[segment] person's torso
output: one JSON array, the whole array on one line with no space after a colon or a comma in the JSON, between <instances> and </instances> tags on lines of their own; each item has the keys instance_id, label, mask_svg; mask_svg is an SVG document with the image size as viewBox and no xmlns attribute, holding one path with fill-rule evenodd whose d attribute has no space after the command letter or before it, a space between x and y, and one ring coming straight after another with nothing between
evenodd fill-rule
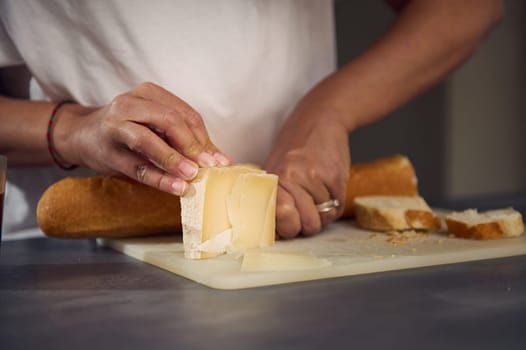
<instances>
[{"instance_id":1,"label":"person's torso","mask_svg":"<svg viewBox=\"0 0 526 350\"><path fill-rule=\"evenodd\" d=\"M124 92L145 81L156 83L185 100L202 115L214 142L238 161L262 162L281 123L295 103L308 89L334 69L335 53L331 2L326 0L296 1L292 0L236 1L174 1L112 0L71 1L63 0L37 2L16 0L5 2L3 20L20 54L33 73L45 95L52 100L71 99L83 104L98 105L109 103L113 97Z\"/></svg>"},{"instance_id":2,"label":"person's torso","mask_svg":"<svg viewBox=\"0 0 526 350\"><path fill-rule=\"evenodd\" d=\"M0 3L0 19L21 60L29 67L44 97L53 101L74 100L82 104L97 106L107 104L116 96L145 81L156 83L183 99L202 115L213 142L238 162L263 162L281 125L298 100L314 85L336 67L332 4L330 0L278 0L198 1L92 0L88 1L58 0L41 1L5 0ZM47 176L39 188L33 181L37 198L46 185L56 177ZM17 180L30 176L13 176L18 170L12 170L11 185L17 186ZM34 202L28 210L30 216L34 209Z\"/></svg>"}]
</instances>

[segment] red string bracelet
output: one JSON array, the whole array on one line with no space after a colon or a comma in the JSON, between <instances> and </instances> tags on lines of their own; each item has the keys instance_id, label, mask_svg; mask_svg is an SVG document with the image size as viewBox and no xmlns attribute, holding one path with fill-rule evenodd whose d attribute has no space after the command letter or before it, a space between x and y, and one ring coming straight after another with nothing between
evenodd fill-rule
<instances>
[{"instance_id":1,"label":"red string bracelet","mask_svg":"<svg viewBox=\"0 0 526 350\"><path fill-rule=\"evenodd\" d=\"M69 103L73 103L70 101L61 101L55 105L50 115L47 130L46 135L48 150L50 154L56 165L60 168L64 170L73 170L79 166L75 165L65 164L61 162L57 153L54 147L52 137L52 133L54 125L53 123L55 118L58 111L63 105Z\"/></svg>"}]
</instances>

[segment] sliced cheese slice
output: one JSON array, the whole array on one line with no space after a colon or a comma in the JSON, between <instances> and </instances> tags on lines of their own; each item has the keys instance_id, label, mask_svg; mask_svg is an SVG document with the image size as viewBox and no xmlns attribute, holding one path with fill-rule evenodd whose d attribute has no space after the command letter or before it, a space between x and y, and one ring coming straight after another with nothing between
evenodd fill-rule
<instances>
[{"instance_id":1,"label":"sliced cheese slice","mask_svg":"<svg viewBox=\"0 0 526 350\"><path fill-rule=\"evenodd\" d=\"M181 210L185 258L196 259L213 257L228 251L235 252L241 252L247 249L262 246L267 246L274 243L275 229L275 213L277 182L277 175L267 174L262 170L252 167L242 166L233 166L229 167L207 168L200 169L197 177L192 183L189 193L181 199Z\"/></svg>"},{"instance_id":2,"label":"sliced cheese slice","mask_svg":"<svg viewBox=\"0 0 526 350\"><path fill-rule=\"evenodd\" d=\"M242 252L248 249L258 247L266 247L274 244L275 240L275 214L277 187L277 176L266 174L245 173L238 176L232 190L226 199L228 216L232 227L232 243L228 250L232 252Z\"/></svg>"}]
</instances>

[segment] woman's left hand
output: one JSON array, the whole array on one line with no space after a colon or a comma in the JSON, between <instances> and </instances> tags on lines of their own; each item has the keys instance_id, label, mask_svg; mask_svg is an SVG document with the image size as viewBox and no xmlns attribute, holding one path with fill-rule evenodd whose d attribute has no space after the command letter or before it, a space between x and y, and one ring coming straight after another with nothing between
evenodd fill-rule
<instances>
[{"instance_id":1,"label":"woman's left hand","mask_svg":"<svg viewBox=\"0 0 526 350\"><path fill-rule=\"evenodd\" d=\"M336 112L316 102L316 100L307 96L295 109L282 129L264 166L266 171L279 175L276 214L276 231L281 238L291 238L300 234L311 235L319 232L322 228L342 215L345 198L350 166L350 156L348 130L339 119ZM332 199L339 200L340 206L322 214L316 206Z\"/></svg>"}]
</instances>

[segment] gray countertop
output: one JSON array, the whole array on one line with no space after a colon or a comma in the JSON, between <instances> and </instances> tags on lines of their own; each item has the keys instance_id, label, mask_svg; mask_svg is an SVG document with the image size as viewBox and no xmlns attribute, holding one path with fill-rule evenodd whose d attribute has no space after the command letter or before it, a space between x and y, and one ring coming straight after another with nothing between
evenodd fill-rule
<instances>
[{"instance_id":1,"label":"gray countertop","mask_svg":"<svg viewBox=\"0 0 526 350\"><path fill-rule=\"evenodd\" d=\"M526 349L526 256L515 257L332 279L235 291L214 290L107 249L98 247L91 241L66 241L42 238L3 242L0 254L0 349L209 349L318 349L322 348L389 349Z\"/></svg>"}]
</instances>

